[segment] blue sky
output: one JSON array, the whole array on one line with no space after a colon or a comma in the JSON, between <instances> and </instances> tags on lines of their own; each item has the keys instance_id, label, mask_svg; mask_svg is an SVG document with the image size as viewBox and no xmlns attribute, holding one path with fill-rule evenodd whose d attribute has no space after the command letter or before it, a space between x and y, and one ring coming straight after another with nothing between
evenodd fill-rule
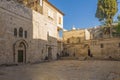
<instances>
[{"instance_id":1,"label":"blue sky","mask_svg":"<svg viewBox=\"0 0 120 80\"><path fill-rule=\"evenodd\" d=\"M68 30L69 30L71 29L73 25L77 28L87 28L96 26L100 25L100 23L96 17L95 19L95 15L97 6L97 1L99 0L49 0L49 2L50 2L63 12L65 13L64 20L64 28ZM120 10L119 10L117 14L116 14L117 16L119 12L120 14ZM119 3L119 7L120 9L120 4ZM120 0L117 0L119 1L120 1ZM116 17L115 18L116 20Z\"/></svg>"}]
</instances>

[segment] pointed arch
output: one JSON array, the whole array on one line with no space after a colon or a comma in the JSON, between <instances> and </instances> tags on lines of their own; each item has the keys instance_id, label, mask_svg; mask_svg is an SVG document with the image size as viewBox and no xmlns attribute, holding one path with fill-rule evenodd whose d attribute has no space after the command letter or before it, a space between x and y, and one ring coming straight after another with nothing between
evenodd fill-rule
<instances>
[{"instance_id":1,"label":"pointed arch","mask_svg":"<svg viewBox=\"0 0 120 80\"><path fill-rule=\"evenodd\" d=\"M23 28L21 26L19 29L19 37L23 37Z\"/></svg>"},{"instance_id":2,"label":"pointed arch","mask_svg":"<svg viewBox=\"0 0 120 80\"><path fill-rule=\"evenodd\" d=\"M28 43L24 40L20 40L16 41L13 45L13 61L16 63L23 62L21 63L26 63L26 56L28 45Z\"/></svg>"},{"instance_id":3,"label":"pointed arch","mask_svg":"<svg viewBox=\"0 0 120 80\"><path fill-rule=\"evenodd\" d=\"M14 36L17 37L17 28L14 28Z\"/></svg>"}]
</instances>

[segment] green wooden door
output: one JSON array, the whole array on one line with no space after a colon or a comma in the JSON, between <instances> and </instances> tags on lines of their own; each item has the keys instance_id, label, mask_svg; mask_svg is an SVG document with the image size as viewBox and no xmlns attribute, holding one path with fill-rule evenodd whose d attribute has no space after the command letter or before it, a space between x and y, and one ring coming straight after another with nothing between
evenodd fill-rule
<instances>
[{"instance_id":1,"label":"green wooden door","mask_svg":"<svg viewBox=\"0 0 120 80\"><path fill-rule=\"evenodd\" d=\"M18 50L18 62L21 63L23 62L23 50Z\"/></svg>"}]
</instances>

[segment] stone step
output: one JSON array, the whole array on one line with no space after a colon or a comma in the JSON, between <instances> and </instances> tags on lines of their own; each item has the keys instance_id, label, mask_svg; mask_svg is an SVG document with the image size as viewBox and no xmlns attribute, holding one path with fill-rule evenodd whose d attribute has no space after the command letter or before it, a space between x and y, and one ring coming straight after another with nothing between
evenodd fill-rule
<instances>
[{"instance_id":1,"label":"stone step","mask_svg":"<svg viewBox=\"0 0 120 80\"><path fill-rule=\"evenodd\" d=\"M61 60L75 60L79 58L76 57L61 57Z\"/></svg>"}]
</instances>

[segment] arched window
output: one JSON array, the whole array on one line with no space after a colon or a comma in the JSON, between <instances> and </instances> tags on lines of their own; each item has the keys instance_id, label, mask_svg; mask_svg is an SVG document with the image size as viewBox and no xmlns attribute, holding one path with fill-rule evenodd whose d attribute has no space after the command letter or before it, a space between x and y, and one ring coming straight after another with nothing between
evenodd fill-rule
<instances>
[{"instance_id":1,"label":"arched window","mask_svg":"<svg viewBox=\"0 0 120 80\"><path fill-rule=\"evenodd\" d=\"M24 34L25 38L27 38L27 32L26 30Z\"/></svg>"},{"instance_id":2,"label":"arched window","mask_svg":"<svg viewBox=\"0 0 120 80\"><path fill-rule=\"evenodd\" d=\"M23 37L23 28L20 27L19 30L19 37Z\"/></svg>"},{"instance_id":3,"label":"arched window","mask_svg":"<svg viewBox=\"0 0 120 80\"><path fill-rule=\"evenodd\" d=\"M24 43L22 41L19 45L20 48L24 47Z\"/></svg>"},{"instance_id":4,"label":"arched window","mask_svg":"<svg viewBox=\"0 0 120 80\"><path fill-rule=\"evenodd\" d=\"M17 37L17 30L18 29L14 28L14 36Z\"/></svg>"}]
</instances>

